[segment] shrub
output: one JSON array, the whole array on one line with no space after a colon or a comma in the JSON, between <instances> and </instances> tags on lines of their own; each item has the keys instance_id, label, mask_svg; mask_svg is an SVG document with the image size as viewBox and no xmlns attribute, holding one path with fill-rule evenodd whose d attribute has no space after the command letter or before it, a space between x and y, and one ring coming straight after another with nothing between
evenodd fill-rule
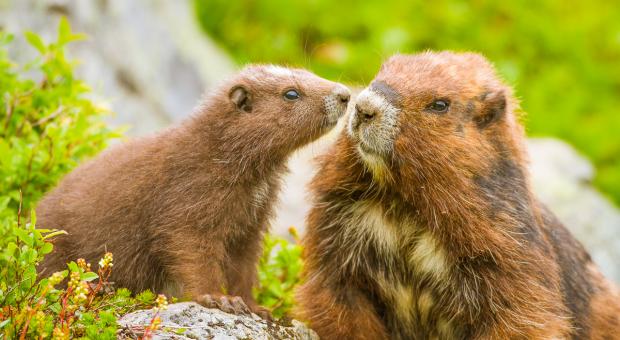
<instances>
[{"instance_id":1,"label":"shrub","mask_svg":"<svg viewBox=\"0 0 620 340\"><path fill-rule=\"evenodd\" d=\"M47 273L48 277L37 275L37 264L54 248L48 240L63 231L36 229L36 213L26 214L38 199L81 160L93 155L105 147L108 140L118 136L118 132L108 129L102 122L102 117L109 112L87 99L88 87L73 75L74 62L67 60L64 53L66 44L83 36L71 33L67 20L61 20L57 40L48 45L34 33L26 33L26 39L40 54L38 58L20 67L8 58L7 47L14 37L0 32L0 279L0 338L58 338L79 337L105 339L116 339L116 317L133 309L149 307L155 303L155 295L147 291L133 298L126 289L111 290L107 282L111 267L111 254L106 254L95 274L83 260L69 263L66 271L55 273ZM58 284L66 278L70 279L67 288L57 288ZM22 76L26 73L33 74L29 79Z\"/></svg>"},{"instance_id":2,"label":"shrub","mask_svg":"<svg viewBox=\"0 0 620 340\"><path fill-rule=\"evenodd\" d=\"M270 309L275 318L289 317L294 304L294 289L300 282L300 278L302 266L301 252L302 251L296 231L291 227L291 234L297 243L291 243L285 239L268 235L265 238L263 256L259 263L259 285L254 290L254 296L259 304Z\"/></svg>"},{"instance_id":3,"label":"shrub","mask_svg":"<svg viewBox=\"0 0 620 340\"><path fill-rule=\"evenodd\" d=\"M53 246L47 240L63 231L36 229L36 216L33 210L30 217L30 222L24 224L19 213L13 221L1 220L4 229L0 242L0 248L4 250L0 254L0 337L11 339L53 338L58 339L80 338L95 339L116 339L117 326L116 317L139 308L149 308L156 303L155 295L147 291L133 298L127 289L112 290L108 281L112 268L112 254L108 253L101 259L96 273L91 270L91 266L82 259L69 263L67 270L42 278L37 276L37 266L46 254L52 251ZM66 288L57 287L65 278L69 278Z\"/></svg>"},{"instance_id":4,"label":"shrub","mask_svg":"<svg viewBox=\"0 0 620 340\"><path fill-rule=\"evenodd\" d=\"M98 106L86 97L89 89L84 82L74 77L73 72L74 62L66 59L64 51L67 43L80 39L84 36L71 33L67 20L61 20L59 27L57 41L47 44L37 35L30 32L26 34L27 41L40 53L39 57L23 66L18 65L7 58L7 46L14 37L5 33L0 34L0 200L8 200L6 207L13 215L20 201L20 189L24 198L24 211L28 212L35 202L65 174L76 166L79 161L95 154L104 148L110 139L118 136L118 132L108 129L102 121L102 117L110 112ZM33 74L27 79L22 74Z\"/></svg>"}]
</instances>

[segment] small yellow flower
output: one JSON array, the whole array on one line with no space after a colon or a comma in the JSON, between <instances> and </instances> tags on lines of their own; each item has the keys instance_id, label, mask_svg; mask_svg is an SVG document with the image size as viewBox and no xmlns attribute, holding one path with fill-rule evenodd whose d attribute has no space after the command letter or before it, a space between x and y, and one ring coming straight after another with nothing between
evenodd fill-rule
<instances>
[{"instance_id":1,"label":"small yellow flower","mask_svg":"<svg viewBox=\"0 0 620 340\"><path fill-rule=\"evenodd\" d=\"M37 323L43 323L45 318L45 313L41 311L39 311L35 314L34 318Z\"/></svg>"},{"instance_id":2,"label":"small yellow flower","mask_svg":"<svg viewBox=\"0 0 620 340\"><path fill-rule=\"evenodd\" d=\"M113 254L109 252L107 252L104 256L99 262L99 267L102 269L107 269L112 267L113 265L112 260L113 262Z\"/></svg>"},{"instance_id":3,"label":"small yellow flower","mask_svg":"<svg viewBox=\"0 0 620 340\"><path fill-rule=\"evenodd\" d=\"M288 229L288 231L292 238L297 242L299 242L300 239L299 234L297 230L294 226L290 226Z\"/></svg>"},{"instance_id":4,"label":"small yellow flower","mask_svg":"<svg viewBox=\"0 0 620 340\"><path fill-rule=\"evenodd\" d=\"M53 329L52 338L54 340L68 340L69 338L69 334L68 329L63 329L59 327L57 327Z\"/></svg>"},{"instance_id":5,"label":"small yellow flower","mask_svg":"<svg viewBox=\"0 0 620 340\"><path fill-rule=\"evenodd\" d=\"M63 279L64 278L62 272L54 272L49 278L48 282L52 287L60 283Z\"/></svg>"},{"instance_id":6,"label":"small yellow flower","mask_svg":"<svg viewBox=\"0 0 620 340\"><path fill-rule=\"evenodd\" d=\"M88 286L89 285L85 282L83 281L79 283L75 289L73 297L73 301L78 305L80 305L84 303L87 299L89 291Z\"/></svg>"},{"instance_id":7,"label":"small yellow flower","mask_svg":"<svg viewBox=\"0 0 620 340\"><path fill-rule=\"evenodd\" d=\"M168 307L168 302L166 296L162 294L159 294L155 301L156 302L156 306L155 309L158 310L166 310Z\"/></svg>"},{"instance_id":8,"label":"small yellow flower","mask_svg":"<svg viewBox=\"0 0 620 340\"><path fill-rule=\"evenodd\" d=\"M159 327L161 323L161 318L158 316L157 316L152 319L150 324L148 327L151 331L155 331L155 330L159 329Z\"/></svg>"},{"instance_id":9,"label":"small yellow flower","mask_svg":"<svg viewBox=\"0 0 620 340\"><path fill-rule=\"evenodd\" d=\"M75 289L77 288L80 283L80 273L78 272L71 272L68 287Z\"/></svg>"},{"instance_id":10,"label":"small yellow flower","mask_svg":"<svg viewBox=\"0 0 620 340\"><path fill-rule=\"evenodd\" d=\"M88 272L91 271L91 267L90 263L88 263L82 258L80 258L76 260L77 264L84 272Z\"/></svg>"}]
</instances>

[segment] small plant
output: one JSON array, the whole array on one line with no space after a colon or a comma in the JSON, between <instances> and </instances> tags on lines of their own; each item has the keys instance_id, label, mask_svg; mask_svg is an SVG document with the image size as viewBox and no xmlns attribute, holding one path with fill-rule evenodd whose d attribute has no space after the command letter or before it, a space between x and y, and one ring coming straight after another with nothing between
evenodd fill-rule
<instances>
[{"instance_id":1,"label":"small plant","mask_svg":"<svg viewBox=\"0 0 620 340\"><path fill-rule=\"evenodd\" d=\"M75 62L65 58L65 47L69 43L83 38L83 35L72 33L67 20L60 20L57 41L47 44L37 35L31 32L26 33L26 39L39 53L39 57L25 65L21 66L8 59L7 48L13 39L12 35L0 31L0 200L7 200L6 206L11 214L15 212L20 200L20 190L25 199L23 203L25 212L29 212L35 202L65 174L75 167L79 161L98 153L106 146L108 140L119 136L118 131L113 131L106 127L101 118L110 113L87 98L89 89L84 82L74 77L73 70ZM22 75L29 74L29 78Z\"/></svg>"},{"instance_id":2,"label":"small plant","mask_svg":"<svg viewBox=\"0 0 620 340\"><path fill-rule=\"evenodd\" d=\"M116 317L133 310L152 307L155 295L147 291L133 298L127 289L111 289L108 280L112 266L112 254L105 254L96 273L83 259L70 263L65 271L43 275L37 272L37 266L53 248L50 239L64 232L58 230L40 229L36 228L36 215L32 208L37 200L80 161L102 150L109 139L119 136L118 132L108 129L101 120L109 112L86 98L89 88L73 75L74 62L67 60L64 53L66 44L83 37L71 32L68 22L63 19L59 25L57 41L47 44L35 33L26 33L26 39L40 53L39 57L27 64L20 66L9 59L6 49L14 37L0 31L0 339L69 338L116 339Z\"/></svg>"},{"instance_id":3,"label":"small plant","mask_svg":"<svg viewBox=\"0 0 620 340\"><path fill-rule=\"evenodd\" d=\"M290 316L290 311L294 305L294 289L300 282L300 276L303 264L301 257L302 248L299 243L299 237L294 227L288 230L296 243L292 243L285 239L269 235L265 237L263 256L259 263L259 284L254 290L254 296L259 304L270 309L275 318L280 318Z\"/></svg>"},{"instance_id":4,"label":"small plant","mask_svg":"<svg viewBox=\"0 0 620 340\"><path fill-rule=\"evenodd\" d=\"M155 301L156 305L153 309L153 316L148 326L144 330L143 339L149 339L153 337L154 332L158 330L161 324L160 311L167 309L168 305L167 299L165 295L159 294Z\"/></svg>"},{"instance_id":5,"label":"small plant","mask_svg":"<svg viewBox=\"0 0 620 340\"><path fill-rule=\"evenodd\" d=\"M91 271L91 265L82 259L69 263L67 270L54 273L48 277L42 278L37 276L37 266L53 248L48 239L65 232L56 230L36 229L36 213L31 211L30 222L23 224L20 212L14 221L0 238L0 246L3 250L0 257L0 333L4 338L13 339L52 338L57 339L82 338L99 339L115 339L117 329L116 318L125 313L142 308L149 308L156 302L161 305L160 301L155 299L153 293L145 292L133 298L127 289L112 290L108 281L113 267L113 257L111 253L106 253L99 263L97 272ZM67 279L66 289L57 287Z\"/></svg>"}]
</instances>

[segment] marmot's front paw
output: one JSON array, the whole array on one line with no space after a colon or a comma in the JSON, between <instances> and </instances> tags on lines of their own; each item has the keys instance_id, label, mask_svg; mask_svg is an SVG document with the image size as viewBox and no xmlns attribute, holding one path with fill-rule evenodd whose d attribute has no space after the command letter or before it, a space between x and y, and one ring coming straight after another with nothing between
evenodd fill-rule
<instances>
[{"instance_id":1,"label":"marmot's front paw","mask_svg":"<svg viewBox=\"0 0 620 340\"><path fill-rule=\"evenodd\" d=\"M216 308L228 313L239 315L250 315L251 311L242 298L237 296L217 295L206 294L199 298L197 302L204 306L208 308Z\"/></svg>"}]
</instances>

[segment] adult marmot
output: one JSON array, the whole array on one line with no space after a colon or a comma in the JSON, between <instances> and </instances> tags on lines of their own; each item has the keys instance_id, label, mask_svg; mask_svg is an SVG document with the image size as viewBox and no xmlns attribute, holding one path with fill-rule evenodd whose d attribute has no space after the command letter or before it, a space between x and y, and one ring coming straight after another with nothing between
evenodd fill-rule
<instances>
[{"instance_id":1,"label":"adult marmot","mask_svg":"<svg viewBox=\"0 0 620 340\"><path fill-rule=\"evenodd\" d=\"M305 240L306 280L300 291L301 312L323 339L611 339L620 337L620 301L616 288L603 278L584 249L546 208L534 198L529 187L525 164L524 135L516 117L519 107L509 88L498 80L493 69L483 57L475 54L427 53L412 56L398 55L388 59L370 86L361 93L349 118L348 132L341 135L335 146L322 160L322 166L311 184L315 204L309 215Z\"/></svg>"},{"instance_id":2,"label":"adult marmot","mask_svg":"<svg viewBox=\"0 0 620 340\"><path fill-rule=\"evenodd\" d=\"M252 66L245 69L207 98L194 115L180 125L157 134L114 147L93 160L78 167L38 204L37 211L40 227L65 229L69 235L56 238L54 252L47 257L41 267L49 272L62 269L67 261L80 257L93 262L107 250L115 255L115 264L111 279L120 287L126 287L136 292L146 289L194 299L208 306L218 306L226 310L239 311L247 308L243 301L254 311L258 310L251 294L251 287L255 283L257 261L261 251L263 238L279 188L280 177L286 172L286 160L294 150L318 138L332 128L345 110L350 96L348 89L342 85L323 79L305 70L268 66ZM243 298L228 299L225 294Z\"/></svg>"}]
</instances>

